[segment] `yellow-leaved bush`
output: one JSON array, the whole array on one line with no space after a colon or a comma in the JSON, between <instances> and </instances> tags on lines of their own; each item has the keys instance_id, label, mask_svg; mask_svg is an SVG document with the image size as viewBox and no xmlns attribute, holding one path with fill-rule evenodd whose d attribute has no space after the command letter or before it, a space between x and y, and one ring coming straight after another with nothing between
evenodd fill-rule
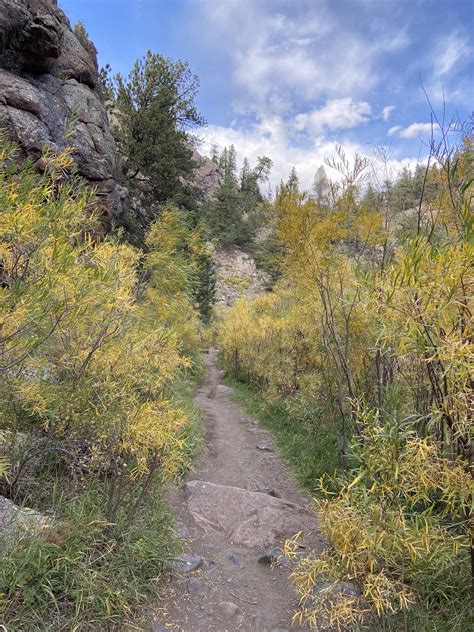
<instances>
[{"instance_id":1,"label":"yellow-leaved bush","mask_svg":"<svg viewBox=\"0 0 474 632\"><path fill-rule=\"evenodd\" d=\"M189 367L198 345L198 317L188 289L192 278L192 253L179 251L183 242L192 242L194 236L177 210L168 209L150 232L146 255L112 236L98 239L93 196L73 174L74 163L69 150L59 155L46 151L44 173L37 175L30 164L18 164L15 147L3 142L0 154L0 345L0 429L36 437L39 455L56 453L64 466L74 472L73 482L90 475L105 480L106 517L113 522L122 506L140 502L154 472L173 477L184 467L189 450L186 441L187 415L174 401L169 388L182 369ZM10 494L17 495L21 486L22 464L4 482Z\"/></svg>"},{"instance_id":2,"label":"yellow-leaved bush","mask_svg":"<svg viewBox=\"0 0 474 632\"><path fill-rule=\"evenodd\" d=\"M337 629L413 615L415 623L447 611L453 629L463 628L470 589L469 564L474 539L472 466L473 392L472 304L474 245L472 202L472 140L468 138L456 151L440 145L430 160L439 162L436 169L427 168L427 178L436 185L437 196L399 217L383 204L369 211L360 200L369 163L357 156L351 165L341 150L339 161L330 164L341 172L337 182L331 184L325 205L292 185L282 185L272 209L274 235L280 245L275 263L281 274L271 293L248 301L240 301L224 316L219 330L226 370L273 398L280 398L292 415L295 428L302 422L298 407L303 405L316 427L332 424L339 434L341 475L325 482L313 481L313 489L319 488L317 504L328 547L319 559L298 556L293 578L302 603L295 617L301 623ZM288 543L288 553L297 552L296 541ZM458 599L455 613L448 605Z\"/></svg>"}]
</instances>

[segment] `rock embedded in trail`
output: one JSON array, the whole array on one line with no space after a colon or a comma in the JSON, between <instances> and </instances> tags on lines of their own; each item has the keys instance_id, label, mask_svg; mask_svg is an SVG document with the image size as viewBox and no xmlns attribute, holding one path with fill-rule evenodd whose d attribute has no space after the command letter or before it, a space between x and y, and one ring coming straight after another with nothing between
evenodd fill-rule
<instances>
[{"instance_id":1,"label":"rock embedded in trail","mask_svg":"<svg viewBox=\"0 0 474 632\"><path fill-rule=\"evenodd\" d=\"M269 565L279 563L288 559L283 555L282 549L274 547L266 551L263 555L258 558L258 563L264 565Z\"/></svg>"},{"instance_id":2,"label":"rock embedded in trail","mask_svg":"<svg viewBox=\"0 0 474 632\"><path fill-rule=\"evenodd\" d=\"M187 589L190 594L196 594L202 592L204 586L203 582L199 579L195 577L192 577L188 580L187 585Z\"/></svg>"},{"instance_id":3,"label":"rock embedded in trail","mask_svg":"<svg viewBox=\"0 0 474 632\"><path fill-rule=\"evenodd\" d=\"M261 493L266 493L268 492L268 488L267 487L262 481L257 480L255 481L255 485L256 491L257 491Z\"/></svg>"},{"instance_id":4,"label":"rock embedded in trail","mask_svg":"<svg viewBox=\"0 0 474 632\"><path fill-rule=\"evenodd\" d=\"M177 521L174 526L174 530L175 534L178 539L183 540L187 539L189 536L189 530L186 525L182 522L181 521Z\"/></svg>"},{"instance_id":5,"label":"rock embedded in trail","mask_svg":"<svg viewBox=\"0 0 474 632\"><path fill-rule=\"evenodd\" d=\"M258 450L266 452L273 452L273 448L270 446L263 444L258 444L256 447Z\"/></svg>"},{"instance_id":6,"label":"rock embedded in trail","mask_svg":"<svg viewBox=\"0 0 474 632\"><path fill-rule=\"evenodd\" d=\"M234 603L229 601L221 601L218 605L218 609L221 615L229 619L233 618L240 612L240 608Z\"/></svg>"},{"instance_id":7,"label":"rock embedded in trail","mask_svg":"<svg viewBox=\"0 0 474 632\"><path fill-rule=\"evenodd\" d=\"M174 560L170 560L165 562L165 566L167 569L180 574L186 574L198 569L203 564L203 560L200 556L194 555L189 555L185 554L180 556Z\"/></svg>"},{"instance_id":8,"label":"rock embedded in trail","mask_svg":"<svg viewBox=\"0 0 474 632\"><path fill-rule=\"evenodd\" d=\"M231 387L230 387L226 385L220 384L216 386L216 394L228 397L231 397L235 395L235 390Z\"/></svg>"},{"instance_id":9,"label":"rock embedded in trail","mask_svg":"<svg viewBox=\"0 0 474 632\"><path fill-rule=\"evenodd\" d=\"M316 527L315 516L303 508L290 502L261 493L248 491L240 488L199 481L191 481L186 484L187 503L190 514L197 524L205 531L223 531L230 542L250 547L268 547L301 531L311 531Z\"/></svg>"},{"instance_id":10,"label":"rock embedded in trail","mask_svg":"<svg viewBox=\"0 0 474 632\"><path fill-rule=\"evenodd\" d=\"M241 566L241 562L240 559L236 554L232 553L228 556L228 558L234 566Z\"/></svg>"}]
</instances>

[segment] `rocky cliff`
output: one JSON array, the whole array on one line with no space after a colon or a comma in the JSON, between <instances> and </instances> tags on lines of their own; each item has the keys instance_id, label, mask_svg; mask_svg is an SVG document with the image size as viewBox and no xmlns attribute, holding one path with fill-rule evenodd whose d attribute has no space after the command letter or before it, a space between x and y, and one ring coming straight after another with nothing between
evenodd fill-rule
<instances>
[{"instance_id":1,"label":"rocky cliff","mask_svg":"<svg viewBox=\"0 0 474 632\"><path fill-rule=\"evenodd\" d=\"M67 145L73 145L79 173L93 185L97 192L98 207L106 223L120 213L124 191L117 183L117 155L105 107L98 93L98 71L95 47L88 39L84 31L73 31L67 18L57 6L56 0L0 0L0 126L6 129L9 136L17 141L24 155L34 160L38 170L42 168L41 149L46 144L59 151Z\"/></svg>"},{"instance_id":2,"label":"rocky cliff","mask_svg":"<svg viewBox=\"0 0 474 632\"><path fill-rule=\"evenodd\" d=\"M197 166L194 175L194 182L201 194L204 201L212 200L216 195L222 182L224 175L222 171L218 165L210 159L202 155L195 149L191 147L193 153L192 157Z\"/></svg>"}]
</instances>

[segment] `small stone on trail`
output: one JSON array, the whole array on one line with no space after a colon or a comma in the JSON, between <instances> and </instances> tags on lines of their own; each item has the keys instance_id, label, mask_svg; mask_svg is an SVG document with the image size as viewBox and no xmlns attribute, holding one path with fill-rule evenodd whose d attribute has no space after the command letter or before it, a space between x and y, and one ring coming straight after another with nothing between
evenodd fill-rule
<instances>
[{"instance_id":1,"label":"small stone on trail","mask_svg":"<svg viewBox=\"0 0 474 632\"><path fill-rule=\"evenodd\" d=\"M244 576L237 576L228 580L229 585L235 588L239 588L245 585L246 584L246 580Z\"/></svg>"},{"instance_id":2,"label":"small stone on trail","mask_svg":"<svg viewBox=\"0 0 474 632\"><path fill-rule=\"evenodd\" d=\"M202 591L204 586L202 581L195 577L191 577L188 581L187 584L187 588L189 593L194 594L198 593Z\"/></svg>"},{"instance_id":3,"label":"small stone on trail","mask_svg":"<svg viewBox=\"0 0 474 632\"><path fill-rule=\"evenodd\" d=\"M215 544L209 543L205 543L204 545L206 549L208 549L210 551L214 551L218 548L217 547Z\"/></svg>"},{"instance_id":4,"label":"small stone on trail","mask_svg":"<svg viewBox=\"0 0 474 632\"><path fill-rule=\"evenodd\" d=\"M222 395L231 397L235 395L235 390L231 387L229 387L225 385L220 384L216 386L216 393Z\"/></svg>"},{"instance_id":5,"label":"small stone on trail","mask_svg":"<svg viewBox=\"0 0 474 632\"><path fill-rule=\"evenodd\" d=\"M180 539L186 539L189 535L189 530L188 528L183 522L177 521L174 526L174 530L176 534L176 536Z\"/></svg>"},{"instance_id":6,"label":"small stone on trail","mask_svg":"<svg viewBox=\"0 0 474 632\"><path fill-rule=\"evenodd\" d=\"M229 619L232 618L240 612L240 609L235 603L226 601L222 601L218 604L218 608L221 614Z\"/></svg>"},{"instance_id":7,"label":"small stone on trail","mask_svg":"<svg viewBox=\"0 0 474 632\"><path fill-rule=\"evenodd\" d=\"M277 490L273 488L269 491L269 495L270 495L276 498L282 498L282 497L281 493Z\"/></svg>"},{"instance_id":8,"label":"small stone on trail","mask_svg":"<svg viewBox=\"0 0 474 632\"><path fill-rule=\"evenodd\" d=\"M206 570L204 574L206 578L210 579L216 576L218 572L218 570L217 566L213 565L211 567Z\"/></svg>"},{"instance_id":9,"label":"small stone on trail","mask_svg":"<svg viewBox=\"0 0 474 632\"><path fill-rule=\"evenodd\" d=\"M241 562L239 557L236 554L232 553L228 556L228 558L232 563L233 565L237 566L241 566Z\"/></svg>"},{"instance_id":10,"label":"small stone on trail","mask_svg":"<svg viewBox=\"0 0 474 632\"><path fill-rule=\"evenodd\" d=\"M258 563L264 565L269 565L280 562L284 556L281 549L276 547L268 550L261 556L258 559Z\"/></svg>"},{"instance_id":11,"label":"small stone on trail","mask_svg":"<svg viewBox=\"0 0 474 632\"><path fill-rule=\"evenodd\" d=\"M263 444L259 444L255 447L259 450L262 451L270 452L273 452L273 450L270 446Z\"/></svg>"},{"instance_id":12,"label":"small stone on trail","mask_svg":"<svg viewBox=\"0 0 474 632\"><path fill-rule=\"evenodd\" d=\"M268 626L266 621L263 617L259 615L256 615L251 618L252 626L252 632L268 632Z\"/></svg>"},{"instance_id":13,"label":"small stone on trail","mask_svg":"<svg viewBox=\"0 0 474 632\"><path fill-rule=\"evenodd\" d=\"M255 483L255 487L258 492L265 493L267 492L267 487L262 481L256 480Z\"/></svg>"},{"instance_id":14,"label":"small stone on trail","mask_svg":"<svg viewBox=\"0 0 474 632\"><path fill-rule=\"evenodd\" d=\"M184 574L191 572L199 568L202 564L203 560L200 556L194 555L180 555L177 559L168 561L165 562L165 568L172 571L177 573Z\"/></svg>"}]
</instances>

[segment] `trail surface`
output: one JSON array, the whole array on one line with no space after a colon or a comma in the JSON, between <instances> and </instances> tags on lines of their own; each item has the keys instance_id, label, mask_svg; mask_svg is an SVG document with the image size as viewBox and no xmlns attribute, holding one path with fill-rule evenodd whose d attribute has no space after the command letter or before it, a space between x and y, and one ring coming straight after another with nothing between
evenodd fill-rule
<instances>
[{"instance_id":1,"label":"trail surface","mask_svg":"<svg viewBox=\"0 0 474 632\"><path fill-rule=\"evenodd\" d=\"M276 566L259 562L259 557L273 547L280 547L286 538L299 531L312 532L307 539L308 546L318 549L322 546L315 516L308 511L309 498L301 492L283 464L269 435L231 399L232 391L221 384L222 373L217 366L217 350L211 349L206 356L208 372L207 379L198 390L195 399L205 415L205 445L195 469L180 487L170 493L170 501L177 518L176 528L184 542L184 552L202 558L200 566L192 572L173 573L164 606L156 615L155 631L172 630L179 632L282 632L306 629L297 626L291 628L292 615L297 604L295 594L288 580L291 565L284 559Z\"/></svg>"}]
</instances>

